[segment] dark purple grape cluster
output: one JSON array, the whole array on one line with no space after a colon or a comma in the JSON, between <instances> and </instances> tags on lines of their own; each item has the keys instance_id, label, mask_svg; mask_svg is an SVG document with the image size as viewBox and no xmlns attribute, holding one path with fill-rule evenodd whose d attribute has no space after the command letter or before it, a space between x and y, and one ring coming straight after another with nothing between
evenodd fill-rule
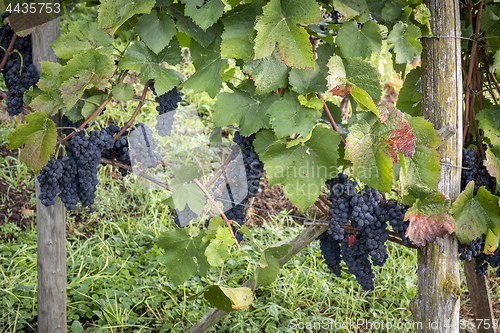
<instances>
[{"instance_id":1,"label":"dark purple grape cluster","mask_svg":"<svg viewBox=\"0 0 500 333\"><path fill-rule=\"evenodd\" d=\"M470 181L474 181L474 196L478 190L481 186L485 186L490 191L494 189L496 185L495 179L490 176L486 168L483 163L483 159L479 156L474 148L464 149L462 159L462 166L466 169L462 169L461 182L461 186L462 192Z\"/></svg>"},{"instance_id":2,"label":"dark purple grape cluster","mask_svg":"<svg viewBox=\"0 0 500 333\"><path fill-rule=\"evenodd\" d=\"M110 159L114 159L119 162L129 166L131 165L130 154L129 155L128 131L126 131L114 142L114 146L110 149L106 149L101 153L102 157ZM105 130L109 135L113 137L120 131L120 127L114 124L110 124ZM119 171L124 178L130 172L123 168L119 168Z\"/></svg>"},{"instance_id":3,"label":"dark purple grape cluster","mask_svg":"<svg viewBox=\"0 0 500 333\"><path fill-rule=\"evenodd\" d=\"M471 261L473 257L478 257L482 251L483 245L483 241L482 237L479 237L468 243L461 243L458 249L460 256L459 254L459 259L464 260Z\"/></svg>"},{"instance_id":4,"label":"dark purple grape cluster","mask_svg":"<svg viewBox=\"0 0 500 333\"><path fill-rule=\"evenodd\" d=\"M476 274L481 276L485 276L487 272L488 267L497 268L496 273L499 278L500 276L500 241L497 248L492 254L487 254L483 252L485 244L483 235L468 243L464 243L460 244L458 251L459 251L459 260L465 260L469 261L474 258L476 265Z\"/></svg>"},{"instance_id":5,"label":"dark purple grape cluster","mask_svg":"<svg viewBox=\"0 0 500 333\"><path fill-rule=\"evenodd\" d=\"M42 169L38 176L41 190L40 199L45 206L49 206L55 203L55 197L58 193L61 200L65 205L66 209L71 210L76 210L79 201L83 207L88 207L93 212L92 204L94 203L96 187L98 183L97 176L97 167L100 163L101 159L101 151L104 149L110 149L114 144L113 138L104 130L90 132L88 136L82 131L73 136L69 141L69 146L66 151L66 156L58 155L57 161L52 154L50 162ZM56 187L55 183L56 179L58 183Z\"/></svg>"},{"instance_id":6,"label":"dark purple grape cluster","mask_svg":"<svg viewBox=\"0 0 500 333\"><path fill-rule=\"evenodd\" d=\"M340 241L344 239L344 227L349 221L352 215L353 211L351 204L351 199L356 196L357 198L357 183L351 180L349 180L347 175L340 173L337 178L328 180L326 184L329 189L328 199L331 203L329 211L329 228L327 232L333 240L337 240Z\"/></svg>"},{"instance_id":7,"label":"dark purple grape cluster","mask_svg":"<svg viewBox=\"0 0 500 333\"><path fill-rule=\"evenodd\" d=\"M333 234L323 233L318 238L320 241L320 249L325 261L326 266L336 275L339 276L341 275L341 241L333 237Z\"/></svg>"},{"instance_id":8,"label":"dark purple grape cluster","mask_svg":"<svg viewBox=\"0 0 500 333\"><path fill-rule=\"evenodd\" d=\"M32 62L32 53L31 36L26 37L18 37L14 44L13 50L16 50L9 57L2 71L7 89L7 111L10 116L20 115L23 104L23 94L38 82L39 76ZM14 32L9 25L4 24L0 30L0 61L4 58L5 52L8 48L14 35ZM2 22L9 14L2 14Z\"/></svg>"},{"instance_id":9,"label":"dark purple grape cluster","mask_svg":"<svg viewBox=\"0 0 500 333\"><path fill-rule=\"evenodd\" d=\"M253 147L253 142L255 138L255 133L247 137L240 135L239 131L236 131L233 137L233 142L237 144L239 147L242 155L246 173L246 178L248 189L247 195L245 199L248 199L256 196L258 192L259 188L260 181L264 167Z\"/></svg>"},{"instance_id":10,"label":"dark purple grape cluster","mask_svg":"<svg viewBox=\"0 0 500 333\"><path fill-rule=\"evenodd\" d=\"M404 221L405 214L409 207L409 206L403 204L395 200L388 200L385 206L386 211L385 212L385 220L389 222L394 232L397 232L400 236L404 245L410 244L410 241L406 236L406 231L409 225L409 221Z\"/></svg>"},{"instance_id":11,"label":"dark purple grape cluster","mask_svg":"<svg viewBox=\"0 0 500 333\"><path fill-rule=\"evenodd\" d=\"M367 241L366 236L362 236L360 234L344 238L341 244L341 256L349 270L356 278L357 281L364 290L374 290L374 281L373 283L374 275L372 265L368 257L370 251L367 245Z\"/></svg>"},{"instance_id":12,"label":"dark purple grape cluster","mask_svg":"<svg viewBox=\"0 0 500 333\"><path fill-rule=\"evenodd\" d=\"M170 136L172 127L174 120L174 115L172 111L176 111L178 104L182 99L182 98L176 87L165 93L163 95L157 96L156 92L154 88L154 84L152 84L151 89L156 97L155 96L155 101L159 104L156 108L159 114L156 118L157 122L155 126L159 136Z\"/></svg>"}]
</instances>

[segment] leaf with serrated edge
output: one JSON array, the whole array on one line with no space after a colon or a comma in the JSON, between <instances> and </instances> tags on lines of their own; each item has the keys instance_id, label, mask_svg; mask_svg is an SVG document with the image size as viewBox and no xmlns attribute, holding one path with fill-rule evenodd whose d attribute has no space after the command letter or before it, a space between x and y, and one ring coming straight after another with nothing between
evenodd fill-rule
<instances>
[{"instance_id":1,"label":"leaf with serrated edge","mask_svg":"<svg viewBox=\"0 0 500 333\"><path fill-rule=\"evenodd\" d=\"M308 136L315 124L320 113L316 110L311 109L301 105L295 93L287 92L281 99L271 104L267 112L270 118L270 123L273 128L275 133L278 138L289 136L295 133L298 133L304 137Z\"/></svg>"},{"instance_id":2,"label":"leaf with serrated edge","mask_svg":"<svg viewBox=\"0 0 500 333\"><path fill-rule=\"evenodd\" d=\"M50 45L52 47L57 57L64 59L69 59L76 55L81 53L85 50L91 48L104 48L112 46L113 39L104 31L98 28L97 22L93 22L88 20L76 20L78 21L69 22L68 33L63 34Z\"/></svg>"},{"instance_id":3,"label":"leaf with serrated edge","mask_svg":"<svg viewBox=\"0 0 500 333\"><path fill-rule=\"evenodd\" d=\"M320 193L320 190L326 180L335 177L338 172L336 163L338 158L338 145L340 142L340 135L325 125L319 124L314 127L309 137L292 146L287 147L286 143L279 141L269 146L265 152L260 156L264 163L267 175L271 186L277 184L283 185L283 189L286 197L295 205L302 209L309 207L316 201Z\"/></svg>"},{"instance_id":4,"label":"leaf with serrated edge","mask_svg":"<svg viewBox=\"0 0 500 333\"><path fill-rule=\"evenodd\" d=\"M406 76L402 87L399 92L398 99L395 105L402 111L413 116L417 116L420 115L421 109L420 105L421 97L420 89L421 67L417 67L410 71Z\"/></svg>"},{"instance_id":5,"label":"leaf with serrated edge","mask_svg":"<svg viewBox=\"0 0 500 333\"><path fill-rule=\"evenodd\" d=\"M206 203L206 199L205 195L201 189L195 183L191 183L180 186L172 195L173 199L176 209L183 210L187 205L191 210L197 214L200 214L203 210Z\"/></svg>"},{"instance_id":6,"label":"leaf with serrated edge","mask_svg":"<svg viewBox=\"0 0 500 333\"><path fill-rule=\"evenodd\" d=\"M242 135L247 136L257 132L260 128L269 128L269 117L266 113L272 103L279 99L278 95L274 94L268 95L254 95L255 88L252 82L248 81L243 86L233 89L233 93L224 92L218 95L217 99L214 105L214 121L216 126L227 126L235 123L239 123L239 130Z\"/></svg>"},{"instance_id":7,"label":"leaf with serrated edge","mask_svg":"<svg viewBox=\"0 0 500 333\"><path fill-rule=\"evenodd\" d=\"M112 90L113 98L119 101L127 101L132 99L134 93L132 85L128 83L123 83L115 85Z\"/></svg>"},{"instance_id":8,"label":"leaf with serrated edge","mask_svg":"<svg viewBox=\"0 0 500 333\"><path fill-rule=\"evenodd\" d=\"M186 35L193 39L201 45L206 48L213 42L215 38L219 33L219 29L216 23L205 31L192 21L192 19L184 15L184 12L173 6L169 6L167 10L170 15L176 19L176 24L177 30L181 33ZM177 36L179 39L179 34Z\"/></svg>"},{"instance_id":9,"label":"leaf with serrated edge","mask_svg":"<svg viewBox=\"0 0 500 333\"><path fill-rule=\"evenodd\" d=\"M341 57L337 55L332 55L327 64L328 69L327 84L329 90L334 89L339 86L344 86L348 83L344 64Z\"/></svg>"},{"instance_id":10,"label":"leaf with serrated edge","mask_svg":"<svg viewBox=\"0 0 500 333\"><path fill-rule=\"evenodd\" d=\"M255 40L255 58L264 58L270 55L276 49L278 55L285 63L291 67L314 69L314 63L312 47L309 41L309 35L302 25L315 24L322 20L322 14L319 6L317 2L313 0L271 0L267 5L263 7L263 15L258 18L255 28L257 31L257 36Z\"/></svg>"},{"instance_id":11,"label":"leaf with serrated edge","mask_svg":"<svg viewBox=\"0 0 500 333\"><path fill-rule=\"evenodd\" d=\"M277 138L273 131L268 129L267 129L259 131L256 135L254 142L253 140L253 145L256 153L260 155L264 153L270 145L277 141Z\"/></svg>"},{"instance_id":12,"label":"leaf with serrated edge","mask_svg":"<svg viewBox=\"0 0 500 333\"><path fill-rule=\"evenodd\" d=\"M156 0L101 0L101 3L98 9L98 17L99 27L106 29L109 35L113 35L120 26L133 16L137 14L145 14L149 13L155 4Z\"/></svg>"},{"instance_id":13,"label":"leaf with serrated edge","mask_svg":"<svg viewBox=\"0 0 500 333\"><path fill-rule=\"evenodd\" d=\"M158 12L152 9L151 13L140 16L134 29L148 47L150 49L157 54L167 46L174 35L175 35L176 31L175 23L169 15L164 12Z\"/></svg>"},{"instance_id":14,"label":"leaf with serrated edge","mask_svg":"<svg viewBox=\"0 0 500 333\"><path fill-rule=\"evenodd\" d=\"M396 55L396 63L406 63L412 61L414 57L419 55L422 51L422 45L418 39L421 38L421 34L420 29L416 26L412 24L406 26L403 22L398 22L393 28L388 37L387 42L393 44Z\"/></svg>"},{"instance_id":15,"label":"leaf with serrated edge","mask_svg":"<svg viewBox=\"0 0 500 333\"><path fill-rule=\"evenodd\" d=\"M366 91L373 101L377 104L380 100L382 93L382 89L380 82L380 75L378 69L366 61L365 61L360 58L347 58L345 66L346 76L349 83L357 87Z\"/></svg>"},{"instance_id":16,"label":"leaf with serrated edge","mask_svg":"<svg viewBox=\"0 0 500 333\"><path fill-rule=\"evenodd\" d=\"M491 230L498 238L500 226L500 213L499 198L491 193L483 187L480 187L475 197L473 195L474 183L472 180L466 187L453 204L451 212L457 224L456 233L458 239L462 242L469 242ZM496 245L498 247L498 240Z\"/></svg>"},{"instance_id":17,"label":"leaf with serrated edge","mask_svg":"<svg viewBox=\"0 0 500 333\"><path fill-rule=\"evenodd\" d=\"M221 0L212 0L208 1L202 0L190 0L186 1L185 12L186 15L192 18L195 23L205 31L205 30L211 26L223 15L224 11L224 5Z\"/></svg>"},{"instance_id":18,"label":"leaf with serrated edge","mask_svg":"<svg viewBox=\"0 0 500 333\"><path fill-rule=\"evenodd\" d=\"M256 87L256 93L260 94L274 91L287 85L288 71L288 67L280 61L275 52L273 54L265 58L252 60L245 63L243 67L243 71L251 75L252 80L254 80Z\"/></svg>"},{"instance_id":19,"label":"leaf with serrated edge","mask_svg":"<svg viewBox=\"0 0 500 333\"><path fill-rule=\"evenodd\" d=\"M500 122L497 120L500 119L500 105L494 105L489 108L482 110L477 114L476 119L478 120L480 128L483 130L484 134L490 141L492 149L495 153L500 153Z\"/></svg>"},{"instance_id":20,"label":"leaf with serrated edge","mask_svg":"<svg viewBox=\"0 0 500 333\"><path fill-rule=\"evenodd\" d=\"M257 32L254 30L256 17L262 14L262 1L255 0L250 4L239 6L227 17L222 20L224 27L224 32L222 33L221 54L223 58L233 58L247 60L253 57L254 40Z\"/></svg>"},{"instance_id":21,"label":"leaf with serrated edge","mask_svg":"<svg viewBox=\"0 0 500 333\"><path fill-rule=\"evenodd\" d=\"M315 61L315 70L307 70L294 68L290 70L289 77L289 81L293 90L301 94L318 93L324 93L327 89L327 83L328 69L327 65L330 58L333 54L335 47L334 45L322 44L316 50L318 57ZM345 71L344 76L345 78Z\"/></svg>"},{"instance_id":22,"label":"leaf with serrated edge","mask_svg":"<svg viewBox=\"0 0 500 333\"><path fill-rule=\"evenodd\" d=\"M372 54L372 52L379 54L382 46L382 36L379 30L379 25L372 21L369 21L364 24L361 30L358 28L358 24L353 20L342 24L340 29L336 38L336 43L340 48L345 58L358 57L369 58Z\"/></svg>"},{"instance_id":23,"label":"leaf with serrated edge","mask_svg":"<svg viewBox=\"0 0 500 333\"><path fill-rule=\"evenodd\" d=\"M255 274L255 279L256 283L265 286L272 284L278 275L280 270L279 259L286 255L288 251L291 246L288 244L284 244L278 247L271 247L266 249L262 252L261 259L256 269Z\"/></svg>"},{"instance_id":24,"label":"leaf with serrated edge","mask_svg":"<svg viewBox=\"0 0 500 333\"><path fill-rule=\"evenodd\" d=\"M30 169L37 173L45 166L54 152L57 136L55 123L49 119L47 114L44 112L36 112L26 116L26 124L19 125L12 134L9 140L9 149L16 149L20 147L24 144L24 147L21 149L19 159L23 162L27 164Z\"/></svg>"},{"instance_id":25,"label":"leaf with serrated edge","mask_svg":"<svg viewBox=\"0 0 500 333\"><path fill-rule=\"evenodd\" d=\"M389 145L403 154L410 157L413 157L416 145L416 138L412 128L404 117L403 113L392 105L386 104L377 105L377 109L382 123L386 124L390 130L388 134L387 141Z\"/></svg>"},{"instance_id":26,"label":"leaf with serrated edge","mask_svg":"<svg viewBox=\"0 0 500 333\"><path fill-rule=\"evenodd\" d=\"M333 5L337 11L338 11L345 17L349 20L360 15L361 13L361 18L362 24L369 19L370 10L365 0L334 0Z\"/></svg>"},{"instance_id":27,"label":"leaf with serrated edge","mask_svg":"<svg viewBox=\"0 0 500 333\"><path fill-rule=\"evenodd\" d=\"M163 234L157 241L157 245L165 250L164 261L167 268L165 273L172 281L176 285L182 284L194 275L205 276L209 266L205 254L205 249L209 245L202 240L205 235L204 231L200 232L197 236L190 236L188 228L179 229L176 225Z\"/></svg>"}]
</instances>

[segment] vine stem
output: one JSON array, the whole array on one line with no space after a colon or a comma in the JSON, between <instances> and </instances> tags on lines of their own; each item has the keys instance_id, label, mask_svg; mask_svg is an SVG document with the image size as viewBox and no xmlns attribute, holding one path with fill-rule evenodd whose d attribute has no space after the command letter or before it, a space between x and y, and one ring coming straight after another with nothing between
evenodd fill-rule
<instances>
[{"instance_id":1,"label":"vine stem","mask_svg":"<svg viewBox=\"0 0 500 333\"><path fill-rule=\"evenodd\" d=\"M195 178L193 181L197 184L211 202L215 207L218 211L226 223L235 241L236 246L240 249L241 249L241 247L238 242L234 233L231 226L231 223L210 194L199 180Z\"/></svg>"},{"instance_id":2,"label":"vine stem","mask_svg":"<svg viewBox=\"0 0 500 333\"><path fill-rule=\"evenodd\" d=\"M9 57L13 52L12 51L13 48L18 36L17 35L15 32L10 43L0 64L0 71L3 70L4 67Z\"/></svg>"},{"instance_id":3,"label":"vine stem","mask_svg":"<svg viewBox=\"0 0 500 333\"><path fill-rule=\"evenodd\" d=\"M112 92L111 91L106 99L88 119L79 126L77 130L81 130L95 117L104 109L111 99L113 95L112 96ZM60 141L62 145L63 143L67 141L79 131L74 131ZM121 77L118 82L118 84L122 82L128 73L128 70L126 70Z\"/></svg>"},{"instance_id":4,"label":"vine stem","mask_svg":"<svg viewBox=\"0 0 500 333\"><path fill-rule=\"evenodd\" d=\"M324 98L321 93L317 93L317 95L323 102L323 108L328 118L333 129L340 134L341 134L339 129L334 120L327 106ZM343 137L341 135L341 142L344 148L346 145L346 143Z\"/></svg>"},{"instance_id":5,"label":"vine stem","mask_svg":"<svg viewBox=\"0 0 500 333\"><path fill-rule=\"evenodd\" d=\"M138 114L144 103L149 87L149 85L153 83L154 81L155 80L151 79L147 81L145 85L142 93L141 98L134 112L131 117L123 127L113 138L114 142L115 141L120 137L121 137L126 130L131 126Z\"/></svg>"},{"instance_id":6,"label":"vine stem","mask_svg":"<svg viewBox=\"0 0 500 333\"><path fill-rule=\"evenodd\" d=\"M217 285L220 285L221 280L223 273L224 263L225 263L223 260L221 267L221 269L218 280Z\"/></svg>"}]
</instances>

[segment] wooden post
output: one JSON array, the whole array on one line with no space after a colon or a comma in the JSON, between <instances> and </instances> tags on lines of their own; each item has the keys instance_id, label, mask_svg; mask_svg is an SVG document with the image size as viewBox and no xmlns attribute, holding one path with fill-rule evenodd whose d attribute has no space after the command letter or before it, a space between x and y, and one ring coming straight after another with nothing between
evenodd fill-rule
<instances>
[{"instance_id":1,"label":"wooden post","mask_svg":"<svg viewBox=\"0 0 500 333\"><path fill-rule=\"evenodd\" d=\"M474 317L475 328L477 329L477 333L495 333L494 324L494 315L492 307L488 284L486 277L478 276L475 272L476 263L474 259L471 261L464 261L464 270L468 287L472 310Z\"/></svg>"},{"instance_id":2,"label":"wooden post","mask_svg":"<svg viewBox=\"0 0 500 333\"><path fill-rule=\"evenodd\" d=\"M438 129L448 124L457 133L441 145L440 151L443 157L443 162L456 166L461 166L462 138L462 84L460 39L454 38L460 36L460 26L459 3L455 0L426 0L425 2L431 13L430 23L433 36L447 36L442 38L422 38L423 49L422 56L422 77L421 81L422 101L422 115ZM460 284L458 253L458 243L455 236L447 235L418 251L418 277L417 294L410 306L418 332L435 332L444 333L459 332ZM460 169L455 167L442 166L438 188L440 192L447 195L453 200L457 198L460 192Z\"/></svg>"},{"instance_id":3,"label":"wooden post","mask_svg":"<svg viewBox=\"0 0 500 333\"><path fill-rule=\"evenodd\" d=\"M58 196L55 205L46 208L38 198L40 191L39 185L36 180L37 236L38 302L37 333L63 333L67 331L66 312L66 239L65 235L66 215L65 208ZM38 72L41 73L41 61L57 62L57 58L49 45L60 36L60 22L59 18L42 25L32 34L33 60ZM59 119L54 119L57 125Z\"/></svg>"}]
</instances>

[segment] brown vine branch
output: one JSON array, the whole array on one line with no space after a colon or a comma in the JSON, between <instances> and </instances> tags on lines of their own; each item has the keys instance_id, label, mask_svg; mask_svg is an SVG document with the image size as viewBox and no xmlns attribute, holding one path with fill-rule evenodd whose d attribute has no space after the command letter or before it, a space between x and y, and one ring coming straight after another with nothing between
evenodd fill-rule
<instances>
[{"instance_id":1,"label":"brown vine branch","mask_svg":"<svg viewBox=\"0 0 500 333\"><path fill-rule=\"evenodd\" d=\"M215 207L218 211L223 219L226 223L235 241L236 246L237 246L240 250L241 248L232 229L231 223L226 216L219 206L217 204L210 194L199 180L195 178L193 181L196 183Z\"/></svg>"},{"instance_id":2,"label":"brown vine branch","mask_svg":"<svg viewBox=\"0 0 500 333\"><path fill-rule=\"evenodd\" d=\"M341 133L332 116L326 104L326 102L324 98L321 93L317 93L317 95L323 102L323 108L326 114L333 129L340 134L342 134ZM341 135L341 142L344 148L346 145L346 143L343 137Z\"/></svg>"},{"instance_id":3,"label":"brown vine branch","mask_svg":"<svg viewBox=\"0 0 500 333\"><path fill-rule=\"evenodd\" d=\"M12 53L13 48L18 36L14 32L14 34L10 43L0 64L0 71L3 70L4 67L7 62L8 59L13 52Z\"/></svg>"},{"instance_id":4,"label":"brown vine branch","mask_svg":"<svg viewBox=\"0 0 500 333\"><path fill-rule=\"evenodd\" d=\"M316 201L314 204L318 207L325 216L328 216L329 215L328 212L323 206L320 201Z\"/></svg>"},{"instance_id":5,"label":"brown vine branch","mask_svg":"<svg viewBox=\"0 0 500 333\"><path fill-rule=\"evenodd\" d=\"M143 90L140 101L139 101L138 105L135 110L131 117L123 127L113 138L115 142L133 123L144 103L149 87L149 85L153 83L154 81L155 80L151 79L146 82L146 83Z\"/></svg>"}]
</instances>

